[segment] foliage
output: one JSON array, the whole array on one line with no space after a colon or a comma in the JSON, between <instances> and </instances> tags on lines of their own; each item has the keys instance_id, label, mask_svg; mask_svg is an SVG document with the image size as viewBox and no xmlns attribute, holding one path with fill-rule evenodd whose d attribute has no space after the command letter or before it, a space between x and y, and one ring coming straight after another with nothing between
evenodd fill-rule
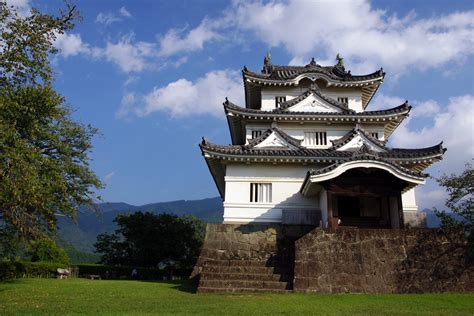
<instances>
[{"instance_id":1,"label":"foliage","mask_svg":"<svg viewBox=\"0 0 474 316\"><path fill-rule=\"evenodd\" d=\"M63 263L51 262L47 262L11 261L0 261L0 280L5 279L20 278L29 277L27 278L36 277L49 278L57 276L57 268L67 268L68 266Z\"/></svg>"},{"instance_id":2,"label":"foliage","mask_svg":"<svg viewBox=\"0 0 474 316\"><path fill-rule=\"evenodd\" d=\"M28 16L22 17L13 7L9 6L2 0L0 4L0 87L8 86L35 85L40 82L47 84L52 83L53 75L49 60L49 55L58 52L53 44L58 35L74 27L74 20L78 18L79 14L75 7L67 3L67 10L60 12L60 16L52 16L47 14L43 14L33 7Z\"/></svg>"},{"instance_id":3,"label":"foliage","mask_svg":"<svg viewBox=\"0 0 474 316\"><path fill-rule=\"evenodd\" d=\"M7 223L2 223L4 224L0 224L0 261L4 260L13 259L17 254L21 241L18 237L17 231L13 227Z\"/></svg>"},{"instance_id":4,"label":"foliage","mask_svg":"<svg viewBox=\"0 0 474 316\"><path fill-rule=\"evenodd\" d=\"M101 262L113 265L123 265L147 267L155 267L161 262L166 260L175 262L179 267L192 267L197 259L204 236L206 225L194 216L179 216L165 213L157 215L147 212L137 212L132 214L116 216L115 221L119 227L113 234L100 234L95 245L97 252L102 254Z\"/></svg>"},{"instance_id":5,"label":"foliage","mask_svg":"<svg viewBox=\"0 0 474 316\"><path fill-rule=\"evenodd\" d=\"M146 268L138 267L110 265L96 264L80 264L76 266L79 270L79 276L83 277L87 277L89 275L100 275L102 279L127 279L131 278L131 273L133 269L136 269L138 273L138 278L142 280L161 280L165 277L173 276L174 277L187 278L191 271L186 269L185 270L181 269L171 271L166 269L150 268Z\"/></svg>"},{"instance_id":6,"label":"foliage","mask_svg":"<svg viewBox=\"0 0 474 316\"><path fill-rule=\"evenodd\" d=\"M89 167L89 153L91 149L91 139L98 132L94 128L74 122L71 117L71 111L64 105L65 99L52 88L53 73L48 59L49 55L56 52L53 43L57 35L72 28L78 15L75 7L70 6L57 17L41 13L33 8L27 17L20 16L3 2L0 2L0 218L13 226L23 237L36 238L46 230L54 230L56 226L56 216L60 214L75 218L77 205L90 204L95 200L94 188L101 188L101 182Z\"/></svg>"},{"instance_id":7,"label":"foliage","mask_svg":"<svg viewBox=\"0 0 474 316\"><path fill-rule=\"evenodd\" d=\"M444 175L436 180L440 186L444 187L447 191L449 196L445 203L446 207L451 211L454 216L452 216L447 212L434 209L435 214L440 218L442 227L452 229L464 229L471 237L473 240L474 224L474 170L471 164L466 164L465 170L459 175L454 174L448 175Z\"/></svg>"},{"instance_id":8,"label":"foliage","mask_svg":"<svg viewBox=\"0 0 474 316\"><path fill-rule=\"evenodd\" d=\"M45 237L34 241L30 243L27 253L27 255L32 262L44 261L42 262L52 262L61 263L66 265L70 265L70 260L63 248L59 247L52 239Z\"/></svg>"},{"instance_id":9,"label":"foliage","mask_svg":"<svg viewBox=\"0 0 474 316\"><path fill-rule=\"evenodd\" d=\"M5 315L69 315L73 314L90 315L329 315L376 315L380 316L389 315L472 315L474 308L474 294L447 293L405 294L352 294L330 295L311 293L285 293L284 295L272 293L248 293L244 295L226 294L216 294L196 295L188 291L182 282L150 282L94 280L76 278L67 280L45 279L29 279L0 283L0 314Z\"/></svg>"},{"instance_id":10,"label":"foliage","mask_svg":"<svg viewBox=\"0 0 474 316\"><path fill-rule=\"evenodd\" d=\"M84 252L77 249L72 245L68 243L61 240L59 240L58 245L62 247L66 253L68 257L69 257L72 264L92 264L100 261L100 255L95 253Z\"/></svg>"}]
</instances>

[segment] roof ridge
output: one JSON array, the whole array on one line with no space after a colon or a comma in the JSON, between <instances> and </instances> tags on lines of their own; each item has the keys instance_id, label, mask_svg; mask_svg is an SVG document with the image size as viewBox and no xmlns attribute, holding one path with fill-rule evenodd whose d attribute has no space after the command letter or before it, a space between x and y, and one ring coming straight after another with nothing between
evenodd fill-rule
<instances>
[{"instance_id":1,"label":"roof ridge","mask_svg":"<svg viewBox=\"0 0 474 316\"><path fill-rule=\"evenodd\" d=\"M389 150L389 148L385 146L386 142L382 141L379 140L367 133L361 124L357 123L354 128L353 128L341 138L335 140L331 140L332 145L333 143L332 149L336 149L340 148L346 144L356 136L359 131L361 133L372 142L386 150Z\"/></svg>"}]
</instances>

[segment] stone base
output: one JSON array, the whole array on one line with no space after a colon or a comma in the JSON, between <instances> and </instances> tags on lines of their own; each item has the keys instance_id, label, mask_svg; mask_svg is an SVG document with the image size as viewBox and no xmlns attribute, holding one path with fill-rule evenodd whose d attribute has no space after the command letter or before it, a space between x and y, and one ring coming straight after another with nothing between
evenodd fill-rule
<instances>
[{"instance_id":1,"label":"stone base","mask_svg":"<svg viewBox=\"0 0 474 316\"><path fill-rule=\"evenodd\" d=\"M232 224L208 224L204 244L192 276L198 285L198 292L278 292L291 290L327 293L351 292L356 293L406 293L415 292L474 291L474 269L468 253L467 240L462 233L447 233L440 230L418 229L393 230L389 229L338 229L333 231L301 225L261 224L236 225Z\"/></svg>"},{"instance_id":2,"label":"stone base","mask_svg":"<svg viewBox=\"0 0 474 316\"><path fill-rule=\"evenodd\" d=\"M294 290L311 291L322 293L339 293L343 292L362 293L411 293L455 291L453 292L474 291L474 269L469 257L469 248L464 233L447 233L441 230L417 229L390 230L364 229L339 229L333 232L316 229L296 242Z\"/></svg>"}]
</instances>

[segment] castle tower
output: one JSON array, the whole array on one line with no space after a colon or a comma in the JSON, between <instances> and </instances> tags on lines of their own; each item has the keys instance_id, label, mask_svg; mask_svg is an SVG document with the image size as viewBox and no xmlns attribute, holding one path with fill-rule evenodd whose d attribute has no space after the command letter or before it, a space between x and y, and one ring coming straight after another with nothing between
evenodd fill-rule
<instances>
[{"instance_id":1,"label":"castle tower","mask_svg":"<svg viewBox=\"0 0 474 316\"><path fill-rule=\"evenodd\" d=\"M431 147L415 149L389 148L386 143L391 134L408 115L411 108L407 102L394 108L374 111L367 110L371 100L384 79L385 74L382 69L368 75L353 75L345 69L342 58L338 55L334 66L321 66L313 59L306 66L279 66L271 64L271 57L266 55L261 73L252 72L245 67L242 71L245 91L245 107L238 106L226 99L224 105L233 144L226 146L213 144L204 139L200 146L213 178L224 202L224 223L271 223L320 225L324 227L350 226L361 227L400 228L407 223L417 225L417 210L414 188L420 184L424 184L427 175L421 172L433 163L441 159L445 151L441 143Z\"/></svg>"}]
</instances>

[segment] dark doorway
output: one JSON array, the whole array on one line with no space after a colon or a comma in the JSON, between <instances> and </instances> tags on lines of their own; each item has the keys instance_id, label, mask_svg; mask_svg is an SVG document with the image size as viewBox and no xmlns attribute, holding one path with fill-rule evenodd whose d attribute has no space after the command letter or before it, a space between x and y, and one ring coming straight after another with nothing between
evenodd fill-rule
<instances>
[{"instance_id":1,"label":"dark doorway","mask_svg":"<svg viewBox=\"0 0 474 316\"><path fill-rule=\"evenodd\" d=\"M359 199L358 197L348 196L338 196L337 200L338 210L339 217L360 217L360 208Z\"/></svg>"}]
</instances>

